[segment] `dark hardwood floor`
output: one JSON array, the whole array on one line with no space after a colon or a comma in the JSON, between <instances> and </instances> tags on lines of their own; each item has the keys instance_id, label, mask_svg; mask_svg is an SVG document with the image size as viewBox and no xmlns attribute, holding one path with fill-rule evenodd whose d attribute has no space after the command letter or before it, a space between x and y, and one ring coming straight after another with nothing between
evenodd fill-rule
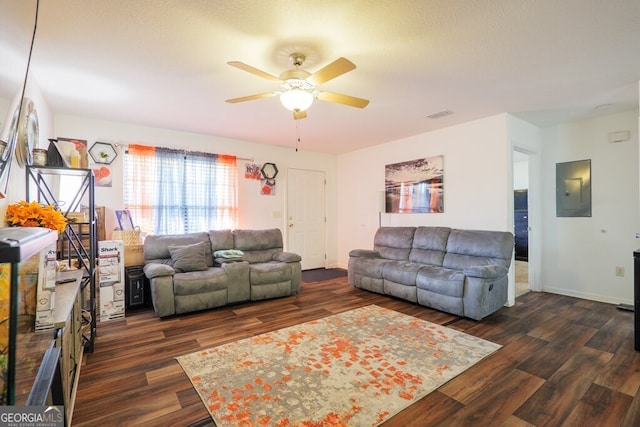
<instances>
[{"instance_id":1,"label":"dark hardwood floor","mask_svg":"<svg viewBox=\"0 0 640 427\"><path fill-rule=\"evenodd\" d=\"M633 349L633 313L618 310L612 305L551 294L530 292L518 298L515 306L501 310L480 322L453 316L388 297L354 289L345 278L303 285L301 293L297 296L233 306L161 320L155 317L152 310L133 311L123 320L99 323L94 353L86 355L82 366L73 419L73 426L106 426L135 425L162 426L213 425L206 409L174 357L201 349L370 304L376 304L443 325L501 344L503 348L389 420L383 426L630 426L640 426L640 353Z\"/></svg>"}]
</instances>

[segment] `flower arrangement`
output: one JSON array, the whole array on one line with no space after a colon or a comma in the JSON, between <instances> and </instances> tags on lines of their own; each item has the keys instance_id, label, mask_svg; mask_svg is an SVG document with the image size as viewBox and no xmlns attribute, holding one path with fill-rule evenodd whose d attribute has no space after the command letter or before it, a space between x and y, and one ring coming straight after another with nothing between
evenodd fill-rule
<instances>
[{"instance_id":1,"label":"flower arrangement","mask_svg":"<svg viewBox=\"0 0 640 427\"><path fill-rule=\"evenodd\" d=\"M5 219L10 226L37 227L43 227L58 231L60 233L64 232L67 222L67 220L61 212L51 205L42 205L34 201L32 202L20 201L7 206Z\"/></svg>"}]
</instances>

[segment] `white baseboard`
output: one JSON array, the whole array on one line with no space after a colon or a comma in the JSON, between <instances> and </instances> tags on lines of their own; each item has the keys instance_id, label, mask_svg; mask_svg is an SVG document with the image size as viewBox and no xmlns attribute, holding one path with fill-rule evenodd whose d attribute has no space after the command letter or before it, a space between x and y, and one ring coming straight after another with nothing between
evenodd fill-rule
<instances>
[{"instance_id":1,"label":"white baseboard","mask_svg":"<svg viewBox=\"0 0 640 427\"><path fill-rule=\"evenodd\" d=\"M582 292L578 292L562 288L550 287L543 287L542 291L545 292L584 299L606 303L615 304L634 304L633 300L619 299L613 298L609 296L590 293Z\"/></svg>"}]
</instances>

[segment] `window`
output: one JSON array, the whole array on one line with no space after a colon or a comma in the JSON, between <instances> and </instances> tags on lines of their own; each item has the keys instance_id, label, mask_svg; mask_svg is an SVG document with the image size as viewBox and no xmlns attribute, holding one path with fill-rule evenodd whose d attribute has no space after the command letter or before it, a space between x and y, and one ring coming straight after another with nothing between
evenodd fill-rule
<instances>
[{"instance_id":1,"label":"window","mask_svg":"<svg viewBox=\"0 0 640 427\"><path fill-rule=\"evenodd\" d=\"M180 234L215 229L236 228L237 218L237 177L235 156L230 156L137 145L130 145L125 156L124 189L125 208L130 210L134 223L147 233L160 234Z\"/></svg>"}]
</instances>

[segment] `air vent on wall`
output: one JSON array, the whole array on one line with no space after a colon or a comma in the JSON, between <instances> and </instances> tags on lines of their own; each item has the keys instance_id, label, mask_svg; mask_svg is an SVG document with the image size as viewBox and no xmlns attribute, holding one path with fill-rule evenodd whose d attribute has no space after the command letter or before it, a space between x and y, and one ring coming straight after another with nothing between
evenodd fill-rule
<instances>
[{"instance_id":1,"label":"air vent on wall","mask_svg":"<svg viewBox=\"0 0 640 427\"><path fill-rule=\"evenodd\" d=\"M431 114L426 116L427 118L432 119L436 119L447 116L453 114L453 112L449 110L442 110L442 111L434 113Z\"/></svg>"},{"instance_id":2,"label":"air vent on wall","mask_svg":"<svg viewBox=\"0 0 640 427\"><path fill-rule=\"evenodd\" d=\"M623 142L629 140L630 136L630 131L620 131L616 132L612 132L608 134L608 139L610 143L614 143Z\"/></svg>"}]
</instances>

